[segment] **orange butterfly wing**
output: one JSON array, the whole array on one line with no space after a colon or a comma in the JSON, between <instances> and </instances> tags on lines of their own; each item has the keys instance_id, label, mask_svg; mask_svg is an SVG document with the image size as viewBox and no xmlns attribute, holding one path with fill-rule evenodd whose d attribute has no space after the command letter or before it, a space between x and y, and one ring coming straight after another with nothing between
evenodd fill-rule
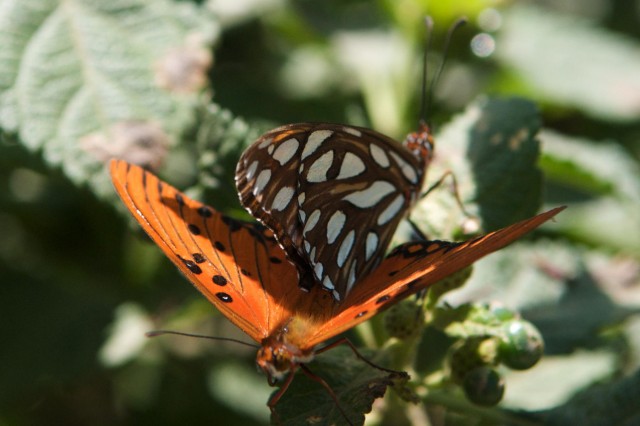
<instances>
[{"instance_id":1,"label":"orange butterfly wing","mask_svg":"<svg viewBox=\"0 0 640 426\"><path fill-rule=\"evenodd\" d=\"M491 233L460 243L455 243L440 241L426 241L406 243L395 248L373 273L358 282L338 312L314 330L314 334L307 339L307 344L313 346L329 339L368 319L399 301L470 265L482 257L500 249L549 220L566 207L559 207Z\"/></svg>"},{"instance_id":2,"label":"orange butterfly wing","mask_svg":"<svg viewBox=\"0 0 640 426\"><path fill-rule=\"evenodd\" d=\"M204 296L229 319L257 342L284 333L288 342L306 351L366 320L404 298L471 264L480 258L505 246L553 217L565 207L560 207L489 234L461 243L430 241L406 243L396 248L374 272L360 281L342 304L336 304L329 293L316 286L307 294L297 286L299 279L296 267L287 261L284 250L278 245L272 233L261 226L235 221L204 205L191 199L142 169L115 159L111 163L111 173L115 188L125 204L147 233Z\"/></svg>"},{"instance_id":3,"label":"orange butterfly wing","mask_svg":"<svg viewBox=\"0 0 640 426\"><path fill-rule=\"evenodd\" d=\"M153 175L136 166L117 160L112 160L110 166L111 176L116 190L124 203L146 232L202 294L230 320L257 342L269 336L273 330L291 316L288 306L295 305L302 292L297 287L298 277L296 268L286 260L285 253L276 242L272 233L260 225L235 221L204 205L189 198ZM292 303L280 303L283 298Z\"/></svg>"}]
</instances>

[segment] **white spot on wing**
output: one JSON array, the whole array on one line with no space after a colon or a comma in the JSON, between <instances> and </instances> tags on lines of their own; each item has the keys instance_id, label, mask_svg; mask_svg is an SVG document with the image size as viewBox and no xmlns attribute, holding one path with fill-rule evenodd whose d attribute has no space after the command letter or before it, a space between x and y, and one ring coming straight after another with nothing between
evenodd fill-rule
<instances>
[{"instance_id":1,"label":"white spot on wing","mask_svg":"<svg viewBox=\"0 0 640 426\"><path fill-rule=\"evenodd\" d=\"M310 134L301 155L301 160L303 160L314 153L326 139L332 135L334 131L328 130L317 130Z\"/></svg>"},{"instance_id":2,"label":"white spot on wing","mask_svg":"<svg viewBox=\"0 0 640 426\"><path fill-rule=\"evenodd\" d=\"M372 157L377 164L384 168L389 167L390 163L389 159L384 150L378 146L372 143L369 148L370 148L370 152Z\"/></svg>"},{"instance_id":3,"label":"white spot on wing","mask_svg":"<svg viewBox=\"0 0 640 426\"><path fill-rule=\"evenodd\" d=\"M340 246L337 257L337 265L341 268L343 267L346 260L352 250L355 237L355 231L352 229L345 237Z\"/></svg>"},{"instance_id":4,"label":"white spot on wing","mask_svg":"<svg viewBox=\"0 0 640 426\"><path fill-rule=\"evenodd\" d=\"M356 155L350 152L347 152L342 162L339 174L336 179L344 179L353 177L358 175L365 171L366 167L363 161Z\"/></svg>"},{"instance_id":5,"label":"white spot on wing","mask_svg":"<svg viewBox=\"0 0 640 426\"><path fill-rule=\"evenodd\" d=\"M256 159L255 162L254 160L248 168L247 167L246 176L247 180L251 180L255 174L255 173L257 170L258 165L258 161Z\"/></svg>"},{"instance_id":6,"label":"white spot on wing","mask_svg":"<svg viewBox=\"0 0 640 426\"><path fill-rule=\"evenodd\" d=\"M306 197L306 193L305 192L301 192L298 196L298 205L301 207L304 202Z\"/></svg>"},{"instance_id":7,"label":"white spot on wing","mask_svg":"<svg viewBox=\"0 0 640 426\"><path fill-rule=\"evenodd\" d=\"M351 290L356 281L356 276L357 262L358 261L354 260L351 266L348 279L346 293L347 295Z\"/></svg>"},{"instance_id":8,"label":"white spot on wing","mask_svg":"<svg viewBox=\"0 0 640 426\"><path fill-rule=\"evenodd\" d=\"M260 149L262 149L266 147L271 143L273 139L271 138L267 138L258 144L260 145L256 146Z\"/></svg>"},{"instance_id":9,"label":"white spot on wing","mask_svg":"<svg viewBox=\"0 0 640 426\"><path fill-rule=\"evenodd\" d=\"M272 209L279 211L283 211L289 204L294 194L294 187L285 186L280 189L276 195L273 201L272 205Z\"/></svg>"},{"instance_id":10,"label":"white spot on wing","mask_svg":"<svg viewBox=\"0 0 640 426\"><path fill-rule=\"evenodd\" d=\"M334 299L339 302L340 300L340 295L337 290L333 290L332 293Z\"/></svg>"},{"instance_id":11,"label":"white spot on wing","mask_svg":"<svg viewBox=\"0 0 640 426\"><path fill-rule=\"evenodd\" d=\"M311 250L311 247L309 242L305 240L304 243L304 247L305 251L309 254Z\"/></svg>"},{"instance_id":12,"label":"white spot on wing","mask_svg":"<svg viewBox=\"0 0 640 426\"><path fill-rule=\"evenodd\" d=\"M377 222L378 225L382 225L390 221L393 217L397 215L402 208L404 204L404 197L401 193L395 197L395 199L384 209L386 210L382 211L378 217Z\"/></svg>"},{"instance_id":13,"label":"white spot on wing","mask_svg":"<svg viewBox=\"0 0 640 426\"><path fill-rule=\"evenodd\" d=\"M346 215L342 211L338 210L332 214L327 224L327 240L329 244L332 244L336 239L342 230L346 219Z\"/></svg>"},{"instance_id":14,"label":"white spot on wing","mask_svg":"<svg viewBox=\"0 0 640 426\"><path fill-rule=\"evenodd\" d=\"M389 153L400 167L403 174L407 180L414 184L418 182L417 172L414 167L401 158L396 152L390 151Z\"/></svg>"},{"instance_id":15,"label":"white spot on wing","mask_svg":"<svg viewBox=\"0 0 640 426\"><path fill-rule=\"evenodd\" d=\"M359 130L350 127L344 126L343 129L344 132L351 134L357 137L361 137L362 136L362 132Z\"/></svg>"},{"instance_id":16,"label":"white spot on wing","mask_svg":"<svg viewBox=\"0 0 640 426\"><path fill-rule=\"evenodd\" d=\"M275 146L273 145L269 145L267 149L268 154L271 155L273 154Z\"/></svg>"},{"instance_id":17,"label":"white spot on wing","mask_svg":"<svg viewBox=\"0 0 640 426\"><path fill-rule=\"evenodd\" d=\"M319 209L315 209L309 216L308 220L307 220L303 229L303 235L307 235L305 234L310 231L315 227L318 222L320 218L321 213Z\"/></svg>"},{"instance_id":18,"label":"white spot on wing","mask_svg":"<svg viewBox=\"0 0 640 426\"><path fill-rule=\"evenodd\" d=\"M281 166L285 165L296 153L299 147L299 142L295 138L291 138L280 144L277 148L273 154L273 158L279 162Z\"/></svg>"},{"instance_id":19,"label":"white spot on wing","mask_svg":"<svg viewBox=\"0 0 640 426\"><path fill-rule=\"evenodd\" d=\"M316 183L325 182L327 179L326 174L333 162L334 154L332 150L325 153L313 162L309 169L307 173L307 181L311 183Z\"/></svg>"},{"instance_id":20,"label":"white spot on wing","mask_svg":"<svg viewBox=\"0 0 640 426\"><path fill-rule=\"evenodd\" d=\"M304 223L306 220L306 213L302 210L298 210L298 215L300 222Z\"/></svg>"},{"instance_id":21,"label":"white spot on wing","mask_svg":"<svg viewBox=\"0 0 640 426\"><path fill-rule=\"evenodd\" d=\"M369 232L367 235L366 239L365 260L368 261L371 257L375 251L378 245L378 241L379 241L377 234L374 232Z\"/></svg>"},{"instance_id":22,"label":"white spot on wing","mask_svg":"<svg viewBox=\"0 0 640 426\"><path fill-rule=\"evenodd\" d=\"M326 289L329 290L333 290L335 287L331 280L328 276L325 276L325 277L322 282L322 286Z\"/></svg>"},{"instance_id":23,"label":"white spot on wing","mask_svg":"<svg viewBox=\"0 0 640 426\"><path fill-rule=\"evenodd\" d=\"M318 280L321 280L323 271L323 267L322 263L317 263L314 268L314 273L315 275Z\"/></svg>"},{"instance_id":24,"label":"white spot on wing","mask_svg":"<svg viewBox=\"0 0 640 426\"><path fill-rule=\"evenodd\" d=\"M253 192L254 196L255 196L261 192L265 187L268 183L271 177L271 170L269 169L264 169L258 174L254 188L253 187Z\"/></svg>"},{"instance_id":25,"label":"white spot on wing","mask_svg":"<svg viewBox=\"0 0 640 426\"><path fill-rule=\"evenodd\" d=\"M375 181L370 187L360 191L353 192L343 197L343 200L348 201L354 205L361 208L369 208L376 205L378 203L386 196L396 190L392 184L386 181Z\"/></svg>"}]
</instances>

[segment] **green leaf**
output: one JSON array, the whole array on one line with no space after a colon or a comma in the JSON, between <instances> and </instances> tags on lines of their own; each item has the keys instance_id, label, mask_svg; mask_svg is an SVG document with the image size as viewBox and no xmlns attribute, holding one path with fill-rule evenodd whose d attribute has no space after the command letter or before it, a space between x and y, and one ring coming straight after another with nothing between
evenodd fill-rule
<instances>
[{"instance_id":1,"label":"green leaf","mask_svg":"<svg viewBox=\"0 0 640 426\"><path fill-rule=\"evenodd\" d=\"M313 374L326 381L336 396L344 413L352 424L359 425L364 424L364 414L370 412L374 400L383 396L388 386L401 385L409 379L406 373L392 373L374 368L356 357L349 348L342 346L332 349L318 356L315 361L307 365ZM275 408L278 419L272 418L273 423L281 425L322 424L331 424L342 425L348 423L326 389L317 382L299 372ZM367 351L361 354L367 358L371 353Z\"/></svg>"},{"instance_id":2,"label":"green leaf","mask_svg":"<svg viewBox=\"0 0 640 426\"><path fill-rule=\"evenodd\" d=\"M504 26L497 41L497 57L508 67L514 69L531 88L530 94L565 105L578 107L589 114L611 120L627 121L636 120L640 114L640 49L635 41L596 27L593 23L575 16L563 16L557 13L550 13L538 7L524 6L512 8L504 14Z\"/></svg>"},{"instance_id":3,"label":"green leaf","mask_svg":"<svg viewBox=\"0 0 640 426\"><path fill-rule=\"evenodd\" d=\"M639 308L618 306L597 284L596 277L592 276L589 271L583 270L575 277L565 283L567 290L555 304L533 308L522 312L524 316L536 325L542 333L546 341L549 353L568 353L578 346L586 344L589 338L597 335L598 331L621 321L626 317L639 312Z\"/></svg>"},{"instance_id":4,"label":"green leaf","mask_svg":"<svg viewBox=\"0 0 640 426\"><path fill-rule=\"evenodd\" d=\"M204 199L212 201L216 207L222 209L231 207L245 214L245 210L240 206L235 184L235 172L237 162L243 150L259 137L259 131L258 126L251 127L243 120L233 116L231 112L221 108L214 104L210 104L199 111L197 133L195 137L198 154L198 161L197 168L199 173L198 182Z\"/></svg>"},{"instance_id":5,"label":"green leaf","mask_svg":"<svg viewBox=\"0 0 640 426\"><path fill-rule=\"evenodd\" d=\"M157 165L162 159L171 140L176 138L188 123L192 113L192 103L205 80L201 78L210 62L208 47L214 37L216 22L199 7L165 0L122 0L105 2L93 0L43 0L39 1L4 1L0 23L0 44L3 48L0 72L0 124L6 131L18 133L23 144L31 150L42 150L46 161L53 166L61 166L68 177L77 183L90 182L99 194L111 191L101 164L114 155L148 165Z\"/></svg>"},{"instance_id":6,"label":"green leaf","mask_svg":"<svg viewBox=\"0 0 640 426\"><path fill-rule=\"evenodd\" d=\"M557 193L565 199L575 200L563 214L563 219L553 226L558 230L566 232L576 239L597 246L605 246L617 251L625 251L633 255L640 251L640 202L640 167L628 153L616 143L609 141L594 141L572 137L546 130L541 133L545 155L542 165L550 181L549 194Z\"/></svg>"},{"instance_id":7,"label":"green leaf","mask_svg":"<svg viewBox=\"0 0 640 426\"><path fill-rule=\"evenodd\" d=\"M579 424L637 425L640 420L640 407L637 402L640 395L640 371L636 371L633 375L621 380L604 385L595 386L580 393L565 404L545 413L545 424L552 425Z\"/></svg>"},{"instance_id":8,"label":"green leaf","mask_svg":"<svg viewBox=\"0 0 640 426\"><path fill-rule=\"evenodd\" d=\"M474 303L475 304L463 304L454 308L447 305L436 308L433 313L433 317L431 325L446 332L448 336L466 339L469 338L495 336L500 337L503 335L504 324L517 318L517 314L510 312L498 305L494 305Z\"/></svg>"},{"instance_id":9,"label":"green leaf","mask_svg":"<svg viewBox=\"0 0 640 426\"><path fill-rule=\"evenodd\" d=\"M611 377L616 373L617 356L615 352L610 350L601 350L591 351L579 350L568 356L553 356L545 355L537 365L525 373L517 371L504 370L507 389L503 405L518 410L527 410L529 417L532 410L543 410L563 404L578 390ZM567 424L617 424L615 423L586 423L571 419ZM533 424L549 424L546 422L538 421Z\"/></svg>"},{"instance_id":10,"label":"green leaf","mask_svg":"<svg viewBox=\"0 0 640 426\"><path fill-rule=\"evenodd\" d=\"M539 152L539 144L535 137L540 125L540 121L537 109L531 102L518 98L490 98L473 102L463 114L457 117L443 129L436 138L435 159L429 171L429 183L433 184L450 170L456 178L458 192L465 209L481 219L483 229L488 231L500 228L536 214L541 202L542 175L536 164ZM429 222L427 226L430 237L434 235L440 238L451 238L456 235L452 230L463 221L457 205L454 192L447 178L437 191L431 192L418 207L412 218L428 217Z\"/></svg>"},{"instance_id":11,"label":"green leaf","mask_svg":"<svg viewBox=\"0 0 640 426\"><path fill-rule=\"evenodd\" d=\"M476 185L476 192L474 200L479 206L479 213L487 231L498 229L535 214L541 204L541 191L542 175L536 164L539 153L539 144L535 136L540 127L540 119L535 105L523 99L512 98L510 99L491 99L484 105L481 115L470 130L470 143L467 149L467 155Z\"/></svg>"}]
</instances>

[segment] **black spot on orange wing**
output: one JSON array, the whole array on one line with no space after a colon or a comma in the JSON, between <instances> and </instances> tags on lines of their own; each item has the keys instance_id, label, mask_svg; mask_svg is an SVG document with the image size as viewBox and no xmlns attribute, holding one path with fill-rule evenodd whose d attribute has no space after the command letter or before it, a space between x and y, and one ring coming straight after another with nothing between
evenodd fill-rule
<instances>
[{"instance_id":1,"label":"black spot on orange wing","mask_svg":"<svg viewBox=\"0 0 640 426\"><path fill-rule=\"evenodd\" d=\"M241 229L242 228L242 224L241 223L226 216L222 216L222 220L228 227L230 232L235 232Z\"/></svg>"},{"instance_id":2,"label":"black spot on orange wing","mask_svg":"<svg viewBox=\"0 0 640 426\"><path fill-rule=\"evenodd\" d=\"M220 275L214 275L212 278L213 283L220 286L224 286L227 285L227 279Z\"/></svg>"},{"instance_id":3,"label":"black spot on orange wing","mask_svg":"<svg viewBox=\"0 0 640 426\"><path fill-rule=\"evenodd\" d=\"M376 304L380 304L385 302L391 298L392 297L388 295L384 295L376 300Z\"/></svg>"},{"instance_id":4,"label":"black spot on orange wing","mask_svg":"<svg viewBox=\"0 0 640 426\"><path fill-rule=\"evenodd\" d=\"M211 209L206 206L202 206L197 209L198 214L204 218L210 218L213 214L211 210Z\"/></svg>"},{"instance_id":5,"label":"black spot on orange wing","mask_svg":"<svg viewBox=\"0 0 640 426\"><path fill-rule=\"evenodd\" d=\"M180 259L184 264L188 270L197 275L202 273L202 270L194 261L180 257L179 256Z\"/></svg>"},{"instance_id":6,"label":"black spot on orange wing","mask_svg":"<svg viewBox=\"0 0 640 426\"><path fill-rule=\"evenodd\" d=\"M217 292L219 293L216 293L216 297L225 303L231 303L233 300L231 296L226 293L221 292Z\"/></svg>"}]
</instances>

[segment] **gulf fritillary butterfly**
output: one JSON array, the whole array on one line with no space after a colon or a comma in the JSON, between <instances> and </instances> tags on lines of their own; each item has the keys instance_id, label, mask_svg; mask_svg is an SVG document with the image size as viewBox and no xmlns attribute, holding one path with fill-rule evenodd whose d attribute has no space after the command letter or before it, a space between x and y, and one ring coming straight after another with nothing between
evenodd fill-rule
<instances>
[{"instance_id":1,"label":"gulf fritillary butterfly","mask_svg":"<svg viewBox=\"0 0 640 426\"><path fill-rule=\"evenodd\" d=\"M432 157L433 140L426 125L422 125L420 131L409 134L401 147L396 141L377 132L364 128L323 124L302 123L283 126L263 135L242 154L236 172L236 182L241 201L251 214L275 232L277 240L301 271L300 287L308 290L314 281L330 292L336 301L344 299L352 289L358 277L367 276L379 263L399 223L419 197L426 169Z\"/></svg>"},{"instance_id":2,"label":"gulf fritillary butterfly","mask_svg":"<svg viewBox=\"0 0 640 426\"><path fill-rule=\"evenodd\" d=\"M317 286L312 286L307 293L300 290L298 268L287 260L287 252L278 243L273 232L259 224L236 221L199 202L193 200L145 170L120 160L112 160L110 166L111 176L116 190L131 213L154 241L177 266L199 291L231 321L260 345L257 355L257 363L267 376L270 384L285 378L282 388L272 396L269 406L272 410L292 380L296 369L306 370L304 364L311 361L318 351L317 346L364 321L410 295L469 265L481 257L501 248L555 216L565 207L559 207L497 231L463 242L425 241L405 243L395 248L380 264L372 274L361 277L341 303L337 303L330 293Z\"/></svg>"}]
</instances>

